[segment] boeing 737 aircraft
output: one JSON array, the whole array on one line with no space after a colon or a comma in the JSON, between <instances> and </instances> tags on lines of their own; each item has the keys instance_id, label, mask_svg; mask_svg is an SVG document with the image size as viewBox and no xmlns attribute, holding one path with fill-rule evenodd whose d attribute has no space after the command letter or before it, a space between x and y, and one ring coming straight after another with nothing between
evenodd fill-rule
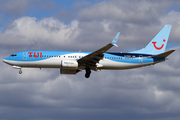
<instances>
[{"instance_id":1,"label":"boeing 737 aircraft","mask_svg":"<svg viewBox=\"0 0 180 120\"><path fill-rule=\"evenodd\" d=\"M14 53L2 61L10 65L14 68L19 69L19 75L20 73L21 75L22 71L21 69L25 67L32 68L59 68L61 74L77 74L79 71L84 70L86 71L85 76L86 78L90 78L91 70L97 71L102 70L119 70L136 68L153 65L157 63L165 61L167 56L176 50L172 50L165 52L165 50L170 32L171 28L171 25L165 25L160 31L150 42L145 48L135 51L127 53L113 52L105 52L107 51L113 46L119 47L116 44L117 41L120 33L121 32L117 33L116 37L112 40L113 41L100 49L94 52L85 52L55 51L26 51Z\"/></svg>"}]
</instances>

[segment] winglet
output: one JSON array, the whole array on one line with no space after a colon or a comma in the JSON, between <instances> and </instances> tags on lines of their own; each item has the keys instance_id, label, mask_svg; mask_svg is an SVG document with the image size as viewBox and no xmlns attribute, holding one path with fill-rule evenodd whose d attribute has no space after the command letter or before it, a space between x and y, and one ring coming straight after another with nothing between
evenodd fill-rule
<instances>
[{"instance_id":1,"label":"winglet","mask_svg":"<svg viewBox=\"0 0 180 120\"><path fill-rule=\"evenodd\" d=\"M117 47L119 46L116 44L116 43L118 39L120 32L118 32L116 36L112 41L111 44Z\"/></svg>"}]
</instances>

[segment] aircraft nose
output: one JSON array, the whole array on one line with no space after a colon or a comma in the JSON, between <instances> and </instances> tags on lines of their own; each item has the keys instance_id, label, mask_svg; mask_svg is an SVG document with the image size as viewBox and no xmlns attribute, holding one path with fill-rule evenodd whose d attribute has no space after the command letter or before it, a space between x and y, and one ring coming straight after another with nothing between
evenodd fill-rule
<instances>
[{"instance_id":1,"label":"aircraft nose","mask_svg":"<svg viewBox=\"0 0 180 120\"><path fill-rule=\"evenodd\" d=\"M6 61L8 60L3 59L3 62L6 63L8 63Z\"/></svg>"},{"instance_id":2,"label":"aircraft nose","mask_svg":"<svg viewBox=\"0 0 180 120\"><path fill-rule=\"evenodd\" d=\"M8 63L8 61L6 58L4 59L3 60L4 63Z\"/></svg>"}]
</instances>

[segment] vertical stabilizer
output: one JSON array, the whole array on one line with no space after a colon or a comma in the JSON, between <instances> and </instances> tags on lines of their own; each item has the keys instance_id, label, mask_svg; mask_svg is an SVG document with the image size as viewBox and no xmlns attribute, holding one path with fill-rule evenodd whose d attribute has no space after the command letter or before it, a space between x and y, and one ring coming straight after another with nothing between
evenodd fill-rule
<instances>
[{"instance_id":1,"label":"vertical stabilizer","mask_svg":"<svg viewBox=\"0 0 180 120\"><path fill-rule=\"evenodd\" d=\"M166 47L168 40L171 28L171 25L165 25L159 32L151 41L145 48L135 51L131 52L132 53L148 54L157 55L157 54L161 54L161 53L165 52Z\"/></svg>"}]
</instances>

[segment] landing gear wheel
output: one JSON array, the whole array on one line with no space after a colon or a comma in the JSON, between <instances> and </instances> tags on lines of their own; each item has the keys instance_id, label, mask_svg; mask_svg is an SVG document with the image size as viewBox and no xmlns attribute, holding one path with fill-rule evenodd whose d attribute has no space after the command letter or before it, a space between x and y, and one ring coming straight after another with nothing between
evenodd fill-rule
<instances>
[{"instance_id":1,"label":"landing gear wheel","mask_svg":"<svg viewBox=\"0 0 180 120\"><path fill-rule=\"evenodd\" d=\"M89 76L91 75L86 73L85 76L87 78L91 77Z\"/></svg>"},{"instance_id":2,"label":"landing gear wheel","mask_svg":"<svg viewBox=\"0 0 180 120\"><path fill-rule=\"evenodd\" d=\"M91 71L89 67L88 68L87 66L86 71L85 77L88 78L90 77Z\"/></svg>"},{"instance_id":3,"label":"landing gear wheel","mask_svg":"<svg viewBox=\"0 0 180 120\"><path fill-rule=\"evenodd\" d=\"M22 74L22 70L20 68L19 73L20 74Z\"/></svg>"}]
</instances>

